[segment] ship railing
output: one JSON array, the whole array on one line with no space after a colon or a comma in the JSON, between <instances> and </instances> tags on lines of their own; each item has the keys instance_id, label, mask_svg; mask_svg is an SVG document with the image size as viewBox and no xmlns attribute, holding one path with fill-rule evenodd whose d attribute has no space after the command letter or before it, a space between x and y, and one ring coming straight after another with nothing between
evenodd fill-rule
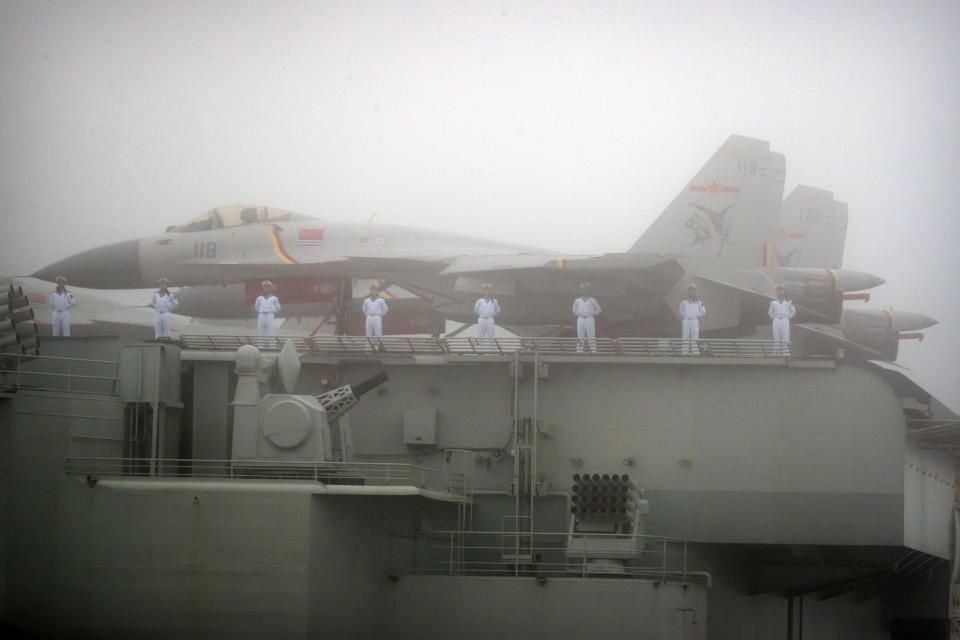
<instances>
[{"instance_id":1,"label":"ship railing","mask_svg":"<svg viewBox=\"0 0 960 640\"><path fill-rule=\"evenodd\" d=\"M620 350L618 355L648 357L711 357L734 358L782 358L791 356L790 343L782 341L751 339L712 339L696 340L648 338L621 338L616 341Z\"/></svg>"},{"instance_id":2,"label":"ship railing","mask_svg":"<svg viewBox=\"0 0 960 640\"><path fill-rule=\"evenodd\" d=\"M326 484L376 486L411 486L465 497L465 484L456 473L445 474L443 470L405 463L365 462L266 461L258 460L156 459L145 458L67 457L66 462L66 474L94 478L111 476L174 479L279 480L309 480ZM151 472L151 463L155 463L156 474Z\"/></svg>"},{"instance_id":3,"label":"ship railing","mask_svg":"<svg viewBox=\"0 0 960 640\"><path fill-rule=\"evenodd\" d=\"M619 577L710 585L712 581L709 573L692 569L688 564L688 541L660 536L588 533L574 534L578 540L587 540L589 544L576 545L576 552L571 545L571 534L567 532L539 532L525 533L523 554L518 555L510 544L504 543L503 531L390 531L385 551L386 572L393 576L413 575L486 576L552 578L604 578ZM634 548L638 551L629 558L623 556L607 558L597 557L596 548L612 548L617 546Z\"/></svg>"},{"instance_id":4,"label":"ship railing","mask_svg":"<svg viewBox=\"0 0 960 640\"><path fill-rule=\"evenodd\" d=\"M181 335L175 343L185 349L194 350L225 351L234 351L245 345L252 345L263 351L280 351L289 341L293 341L299 353L311 353L310 339L303 337L285 337L245 336L219 335Z\"/></svg>"},{"instance_id":5,"label":"ship railing","mask_svg":"<svg viewBox=\"0 0 960 640\"><path fill-rule=\"evenodd\" d=\"M445 354L442 340L426 336L398 336L376 337L346 336L315 336L310 338L310 348L313 353L349 353L368 354L378 352L394 354Z\"/></svg>"},{"instance_id":6,"label":"ship railing","mask_svg":"<svg viewBox=\"0 0 960 640\"><path fill-rule=\"evenodd\" d=\"M534 353L549 356L611 356L657 358L662 357L771 358L784 358L792 356L790 344L782 341L754 339L721 339L685 340L678 338L600 338L590 339L543 337L530 338L520 337L482 338L468 337L434 338L426 336L396 336L374 337L347 336L279 337L231 336L203 336L185 335L180 338L180 345L187 349L225 351L232 351L246 344L251 344L263 351L278 351L292 340L300 354L311 354L401 355L406 354L464 356L468 355L489 356Z\"/></svg>"},{"instance_id":7,"label":"ship railing","mask_svg":"<svg viewBox=\"0 0 960 640\"><path fill-rule=\"evenodd\" d=\"M107 395L111 395L117 393L117 361L49 356L18 354L0 354L0 390L10 392L21 390L32 390Z\"/></svg>"}]
</instances>

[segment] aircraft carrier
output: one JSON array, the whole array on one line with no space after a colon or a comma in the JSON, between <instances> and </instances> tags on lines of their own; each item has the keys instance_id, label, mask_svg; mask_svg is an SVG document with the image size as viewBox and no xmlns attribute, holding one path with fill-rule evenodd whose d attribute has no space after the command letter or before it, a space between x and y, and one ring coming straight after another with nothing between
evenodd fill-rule
<instances>
[{"instance_id":1,"label":"aircraft carrier","mask_svg":"<svg viewBox=\"0 0 960 640\"><path fill-rule=\"evenodd\" d=\"M44 339L40 353L23 311L0 331L16 347L0 359L1 550L0 616L9 629L39 638L597 638L709 639L957 637L956 552L958 417L891 365L833 354L791 352L787 344L761 339L700 339L693 350L676 338L516 339L185 336L175 343L126 343L114 336Z\"/></svg>"}]
</instances>

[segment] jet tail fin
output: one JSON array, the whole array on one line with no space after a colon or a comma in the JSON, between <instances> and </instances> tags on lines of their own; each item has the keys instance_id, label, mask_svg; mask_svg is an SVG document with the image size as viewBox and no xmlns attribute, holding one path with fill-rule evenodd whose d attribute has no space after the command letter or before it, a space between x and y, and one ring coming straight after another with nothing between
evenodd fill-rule
<instances>
[{"instance_id":1,"label":"jet tail fin","mask_svg":"<svg viewBox=\"0 0 960 640\"><path fill-rule=\"evenodd\" d=\"M842 266L847 224L847 204L834 199L832 192L804 185L798 185L783 202L774 249L777 265L781 267L825 267L837 269Z\"/></svg>"},{"instance_id":2,"label":"jet tail fin","mask_svg":"<svg viewBox=\"0 0 960 640\"><path fill-rule=\"evenodd\" d=\"M709 261L723 267L748 268L761 265L763 244L776 235L784 183L785 165L784 155L771 151L767 141L732 135L716 152L629 250L633 252L680 254Z\"/></svg>"}]
</instances>

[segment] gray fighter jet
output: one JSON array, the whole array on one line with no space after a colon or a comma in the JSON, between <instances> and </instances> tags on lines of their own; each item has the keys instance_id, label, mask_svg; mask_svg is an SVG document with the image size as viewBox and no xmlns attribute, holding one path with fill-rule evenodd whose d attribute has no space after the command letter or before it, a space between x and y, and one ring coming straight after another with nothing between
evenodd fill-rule
<instances>
[{"instance_id":1,"label":"gray fighter jet","mask_svg":"<svg viewBox=\"0 0 960 640\"><path fill-rule=\"evenodd\" d=\"M243 284L248 288L267 278L299 293L298 303L331 306L344 298L347 279L381 277L427 299L437 310L454 320L473 322L473 303L483 283L492 283L503 310L498 321L507 326L558 325L571 323L570 303L580 281L590 281L603 305L602 326L613 333L662 335L677 328L674 312L690 283L696 283L710 308L701 325L701 331L737 331L763 317L766 303L775 296L775 277L763 262L764 246L777 232L784 179L784 158L761 140L732 135L627 252L598 255L573 255L525 246L406 227L333 222L267 207L237 206L218 208L158 235L92 249L41 269L33 276L49 280L63 272L75 285L98 288L134 288L152 286L161 274L180 286ZM818 292L817 281L829 276L834 297L879 285L883 280L862 272L785 267L779 273L799 286L796 303L807 310L807 292ZM810 318L827 322L836 320L819 309L819 298L809 300Z\"/></svg>"}]
</instances>

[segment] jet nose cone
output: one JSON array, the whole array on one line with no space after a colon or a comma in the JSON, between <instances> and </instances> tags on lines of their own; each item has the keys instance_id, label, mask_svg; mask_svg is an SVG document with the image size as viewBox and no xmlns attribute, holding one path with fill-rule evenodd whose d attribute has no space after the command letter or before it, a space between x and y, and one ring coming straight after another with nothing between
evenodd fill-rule
<instances>
[{"instance_id":1,"label":"jet nose cone","mask_svg":"<svg viewBox=\"0 0 960 640\"><path fill-rule=\"evenodd\" d=\"M897 331L906 332L922 330L938 323L938 321L921 313L889 310L889 312L892 316L892 322Z\"/></svg>"},{"instance_id":2,"label":"jet nose cone","mask_svg":"<svg viewBox=\"0 0 960 640\"><path fill-rule=\"evenodd\" d=\"M847 270L841 270L837 272L837 278L840 290L844 292L853 292L866 290L883 284L885 280L872 274L866 272Z\"/></svg>"},{"instance_id":3,"label":"jet nose cone","mask_svg":"<svg viewBox=\"0 0 960 640\"><path fill-rule=\"evenodd\" d=\"M32 274L33 277L52 282L58 276L62 275L66 277L69 285L92 288L111 289L122 289L139 288L147 286L143 281L140 264L139 240L130 240L91 249L74 255L47 266Z\"/></svg>"}]
</instances>

